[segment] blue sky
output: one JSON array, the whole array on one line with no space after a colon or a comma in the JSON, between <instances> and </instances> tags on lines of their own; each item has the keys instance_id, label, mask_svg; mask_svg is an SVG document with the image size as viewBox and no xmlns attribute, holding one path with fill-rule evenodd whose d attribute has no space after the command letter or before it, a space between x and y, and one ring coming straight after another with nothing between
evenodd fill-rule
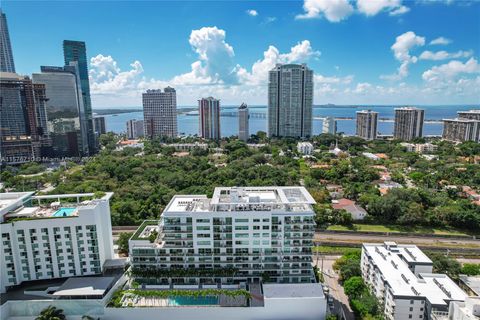
<instances>
[{"instance_id":1,"label":"blue sky","mask_svg":"<svg viewBox=\"0 0 480 320\"><path fill-rule=\"evenodd\" d=\"M17 72L23 74L38 72L40 65L61 65L63 60L61 44L63 39L84 40L87 44L88 56L91 60L91 83L94 108L141 106L141 92L149 88L172 86L177 89L179 105L194 105L199 97L212 94L226 104L237 104L244 101L250 104L266 104L266 79L268 71L277 63L307 63L315 72L315 104L468 104L480 102L480 2L457 1L345 0L306 0L301 1L204 1L182 2L151 1L145 2L109 1L103 2L83 1L49 2L2 1L2 9L7 15Z\"/></svg>"}]
</instances>

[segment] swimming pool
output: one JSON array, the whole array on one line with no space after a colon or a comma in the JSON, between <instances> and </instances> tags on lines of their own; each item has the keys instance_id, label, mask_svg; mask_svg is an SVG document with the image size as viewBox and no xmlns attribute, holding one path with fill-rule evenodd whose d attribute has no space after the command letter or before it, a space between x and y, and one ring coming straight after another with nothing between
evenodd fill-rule
<instances>
[{"instance_id":1,"label":"swimming pool","mask_svg":"<svg viewBox=\"0 0 480 320\"><path fill-rule=\"evenodd\" d=\"M64 217L71 216L76 210L76 208L61 208L52 214L53 217Z\"/></svg>"},{"instance_id":2,"label":"swimming pool","mask_svg":"<svg viewBox=\"0 0 480 320\"><path fill-rule=\"evenodd\" d=\"M172 297L168 299L168 302L169 306L175 306L202 305L218 305L218 297L213 296L197 297L182 297L178 296L180 297Z\"/></svg>"}]
</instances>

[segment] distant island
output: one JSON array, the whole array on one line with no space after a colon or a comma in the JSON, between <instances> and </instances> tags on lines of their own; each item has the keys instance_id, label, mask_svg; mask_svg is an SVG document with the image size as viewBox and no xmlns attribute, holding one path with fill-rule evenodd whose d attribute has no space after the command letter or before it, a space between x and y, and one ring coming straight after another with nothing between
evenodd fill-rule
<instances>
[{"instance_id":1,"label":"distant island","mask_svg":"<svg viewBox=\"0 0 480 320\"><path fill-rule=\"evenodd\" d=\"M115 109L94 109L93 112L94 113L98 115L109 115L127 113L137 112L141 112L144 110L140 109L128 109L120 108L122 109L117 108Z\"/></svg>"}]
</instances>

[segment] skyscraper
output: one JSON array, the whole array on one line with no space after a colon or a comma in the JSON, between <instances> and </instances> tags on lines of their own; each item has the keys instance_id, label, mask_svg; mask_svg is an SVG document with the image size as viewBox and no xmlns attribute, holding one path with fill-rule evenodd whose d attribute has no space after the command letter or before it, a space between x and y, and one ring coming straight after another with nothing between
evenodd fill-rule
<instances>
[{"instance_id":1,"label":"skyscraper","mask_svg":"<svg viewBox=\"0 0 480 320\"><path fill-rule=\"evenodd\" d=\"M82 112L85 116L84 119L88 143L88 152L93 155L96 151L96 146L94 130L92 109L90 93L88 70L88 62L86 52L86 47L85 42L81 41L63 40L64 61L66 66L71 65L71 62L77 62L78 66L78 71L80 80L84 111Z\"/></svg>"},{"instance_id":2,"label":"skyscraper","mask_svg":"<svg viewBox=\"0 0 480 320\"><path fill-rule=\"evenodd\" d=\"M198 101L199 105L199 136L206 139L210 139L217 140L221 138L220 129L220 100L211 97L199 99Z\"/></svg>"},{"instance_id":3,"label":"skyscraper","mask_svg":"<svg viewBox=\"0 0 480 320\"><path fill-rule=\"evenodd\" d=\"M137 139L144 136L144 122L143 120L129 119L126 124L127 128L127 138L130 139Z\"/></svg>"},{"instance_id":4,"label":"skyscraper","mask_svg":"<svg viewBox=\"0 0 480 320\"><path fill-rule=\"evenodd\" d=\"M40 156L40 148L37 123L37 109L35 103L33 87L31 80L27 77L21 76L15 73L0 72L0 155L3 162L11 164L26 162L30 161L35 157Z\"/></svg>"},{"instance_id":5,"label":"skyscraper","mask_svg":"<svg viewBox=\"0 0 480 320\"><path fill-rule=\"evenodd\" d=\"M423 133L424 115L424 110L411 107L407 107L403 108L396 108L395 111L394 134L393 133L394 138L406 141L412 140L418 137L422 137Z\"/></svg>"},{"instance_id":6,"label":"skyscraper","mask_svg":"<svg viewBox=\"0 0 480 320\"><path fill-rule=\"evenodd\" d=\"M41 66L41 73L34 73L32 76L34 84L44 84L46 89L45 94L47 100L46 105L46 114L48 135L52 139L53 153L54 156L79 156L88 154L88 139L85 118L80 80L76 61L72 62L70 66L61 67Z\"/></svg>"},{"instance_id":7,"label":"skyscraper","mask_svg":"<svg viewBox=\"0 0 480 320\"><path fill-rule=\"evenodd\" d=\"M269 72L268 97L268 135L272 136L307 137L312 135L312 116L313 94L313 72L306 65L290 64L283 65L277 64L275 68Z\"/></svg>"},{"instance_id":8,"label":"skyscraper","mask_svg":"<svg viewBox=\"0 0 480 320\"><path fill-rule=\"evenodd\" d=\"M476 110L463 111L459 111L457 112L458 116L458 118L463 119L479 120L480 122L480 109L476 109Z\"/></svg>"},{"instance_id":9,"label":"skyscraper","mask_svg":"<svg viewBox=\"0 0 480 320\"><path fill-rule=\"evenodd\" d=\"M375 140L377 137L378 113L370 110L356 111L356 134L357 136L366 140Z\"/></svg>"},{"instance_id":10,"label":"skyscraper","mask_svg":"<svg viewBox=\"0 0 480 320\"><path fill-rule=\"evenodd\" d=\"M0 72L8 72L15 73L15 68L13 56L10 39L6 16L0 9Z\"/></svg>"},{"instance_id":11,"label":"skyscraper","mask_svg":"<svg viewBox=\"0 0 480 320\"><path fill-rule=\"evenodd\" d=\"M161 89L155 90L148 90L144 93L142 95L144 118L144 123L145 137L150 138L165 136L168 137L177 137L177 113L176 92L174 88L168 87L163 90L163 93Z\"/></svg>"},{"instance_id":12,"label":"skyscraper","mask_svg":"<svg viewBox=\"0 0 480 320\"><path fill-rule=\"evenodd\" d=\"M238 137L241 140L246 142L249 138L249 111L248 106L244 103L242 103L238 109L239 126L239 130Z\"/></svg>"},{"instance_id":13,"label":"skyscraper","mask_svg":"<svg viewBox=\"0 0 480 320\"><path fill-rule=\"evenodd\" d=\"M335 118L333 117L327 117L323 120L322 133L323 133L335 135L336 133L337 128L337 124Z\"/></svg>"}]
</instances>

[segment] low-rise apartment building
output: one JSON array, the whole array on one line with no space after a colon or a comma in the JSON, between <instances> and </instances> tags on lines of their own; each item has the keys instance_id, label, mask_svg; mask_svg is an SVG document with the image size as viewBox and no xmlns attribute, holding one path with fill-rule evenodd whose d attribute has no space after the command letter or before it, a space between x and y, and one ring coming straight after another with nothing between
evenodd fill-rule
<instances>
[{"instance_id":1,"label":"low-rise apartment building","mask_svg":"<svg viewBox=\"0 0 480 320\"><path fill-rule=\"evenodd\" d=\"M315 226L313 205L315 201L304 187L220 187L215 189L213 196L209 198L205 195L180 195L174 196L163 212L160 221L145 222L130 239L129 246L133 274L138 282L152 284L183 284L259 282L288 283L310 283L315 281L311 263L312 259L311 251Z\"/></svg>"},{"instance_id":2,"label":"low-rise apartment building","mask_svg":"<svg viewBox=\"0 0 480 320\"><path fill-rule=\"evenodd\" d=\"M92 275L101 273L106 260L114 258L109 203L112 192L100 197L95 197L94 193L34 196L33 192L20 192L18 193L0 193L0 221L1 225L0 264L1 283L0 290L3 294L9 287L18 285L25 281L40 280L78 276Z\"/></svg>"},{"instance_id":3,"label":"low-rise apartment building","mask_svg":"<svg viewBox=\"0 0 480 320\"><path fill-rule=\"evenodd\" d=\"M314 148L312 143L308 142L298 142L297 145L297 151L305 155L311 155L313 152Z\"/></svg>"},{"instance_id":4,"label":"low-rise apartment building","mask_svg":"<svg viewBox=\"0 0 480 320\"><path fill-rule=\"evenodd\" d=\"M432 273L433 263L416 245L398 245L394 242L386 242L382 244L363 244L362 248L361 265L362 277L373 293L380 301L384 311L385 319L390 320L419 319L436 319L435 317L448 315L449 305L452 301L465 301L467 294L462 290L446 275Z\"/></svg>"},{"instance_id":5,"label":"low-rise apartment building","mask_svg":"<svg viewBox=\"0 0 480 320\"><path fill-rule=\"evenodd\" d=\"M427 153L433 153L437 151L438 147L439 146L429 143L416 144L410 143L401 143L402 146L405 147L408 152L414 152L422 154Z\"/></svg>"}]
</instances>

